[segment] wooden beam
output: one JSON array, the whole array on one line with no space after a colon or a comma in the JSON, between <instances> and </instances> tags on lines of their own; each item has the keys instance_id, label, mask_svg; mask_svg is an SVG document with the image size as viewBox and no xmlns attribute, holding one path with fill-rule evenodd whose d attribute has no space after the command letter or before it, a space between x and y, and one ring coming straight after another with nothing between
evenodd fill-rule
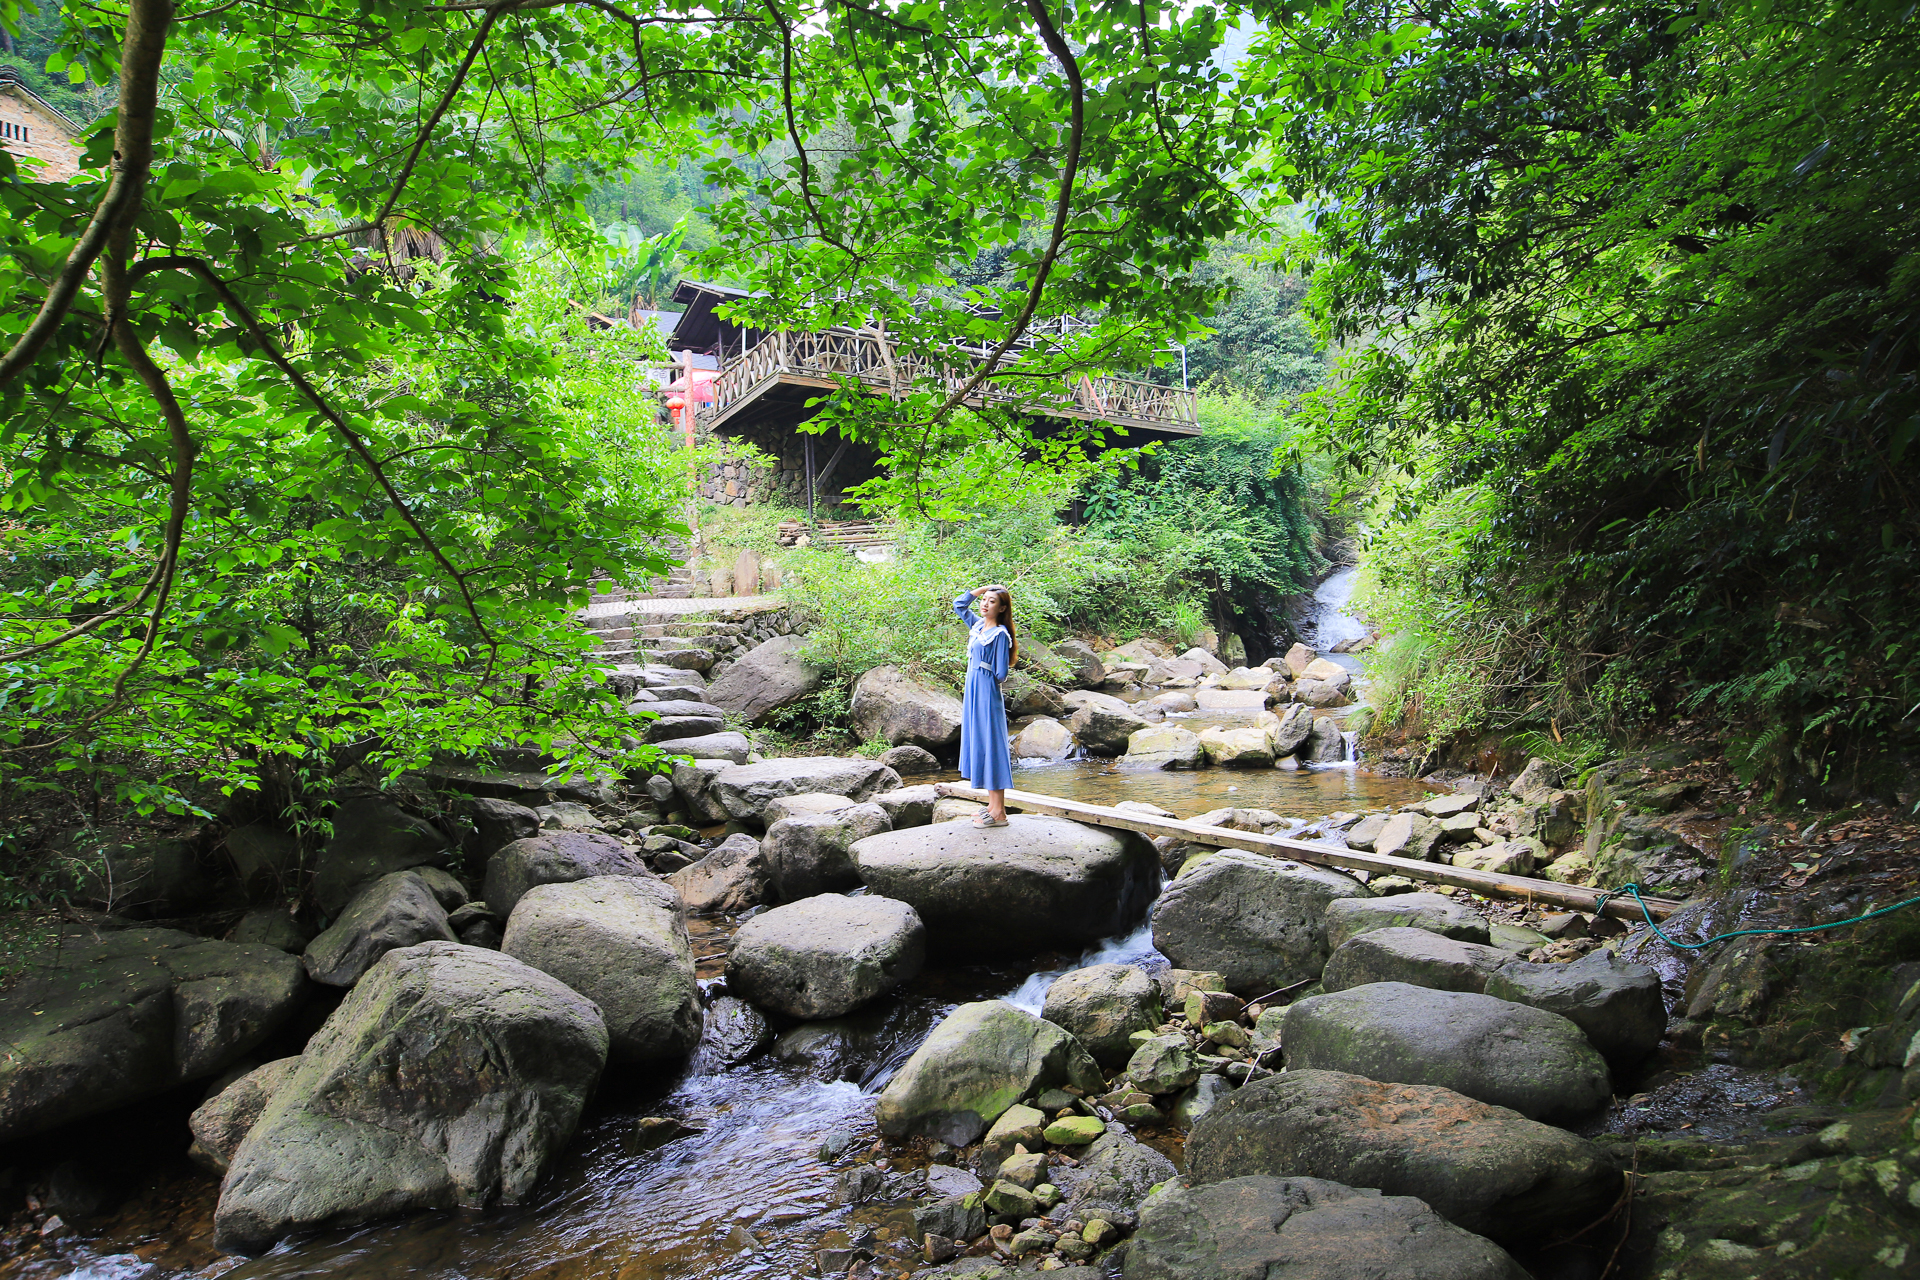
<instances>
[{"instance_id":1,"label":"wooden beam","mask_svg":"<svg viewBox=\"0 0 1920 1280\"><path fill-rule=\"evenodd\" d=\"M1390 874L1467 889L1482 896L1544 904L1637 922L1644 920L1639 904L1630 897L1611 897L1601 904L1602 890L1371 853L1323 843L1201 825L1008 788L1005 794L1007 805L1028 812L1066 818L1087 824L1130 830L1152 837L1171 836L1196 844L1237 849L1290 858L1334 868ZM1656 921L1665 919L1683 904L1667 898L1644 897L1647 908ZM986 792L954 783L942 786L944 794L985 803Z\"/></svg>"}]
</instances>

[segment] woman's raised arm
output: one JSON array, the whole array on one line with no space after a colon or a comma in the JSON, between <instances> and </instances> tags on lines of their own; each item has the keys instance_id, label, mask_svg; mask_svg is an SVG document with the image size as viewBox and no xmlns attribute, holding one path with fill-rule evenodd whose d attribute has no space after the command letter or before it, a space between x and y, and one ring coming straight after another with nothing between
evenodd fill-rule
<instances>
[{"instance_id":1,"label":"woman's raised arm","mask_svg":"<svg viewBox=\"0 0 1920 1280\"><path fill-rule=\"evenodd\" d=\"M971 606L975 597L975 591L968 590L963 592L953 601L953 607L960 620L971 626L972 621Z\"/></svg>"}]
</instances>

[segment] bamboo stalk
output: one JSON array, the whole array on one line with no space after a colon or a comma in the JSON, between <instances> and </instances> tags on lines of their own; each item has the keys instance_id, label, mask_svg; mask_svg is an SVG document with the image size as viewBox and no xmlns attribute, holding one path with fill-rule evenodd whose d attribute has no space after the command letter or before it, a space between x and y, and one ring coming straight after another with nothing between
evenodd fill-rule
<instances>
[{"instance_id":1,"label":"bamboo stalk","mask_svg":"<svg viewBox=\"0 0 1920 1280\"><path fill-rule=\"evenodd\" d=\"M1289 857L1323 866L1390 874L1467 889L1482 896L1544 904L1637 922L1644 919L1639 904L1629 897L1602 900L1603 890L1370 853L1323 843L1201 825L1008 788L1005 802L1023 811L1066 818L1091 825L1125 829L1151 836L1172 836L1194 843ZM1683 904L1673 900L1648 896L1643 899L1654 920L1664 920ZM985 803L986 792L957 784L943 786L944 794Z\"/></svg>"}]
</instances>

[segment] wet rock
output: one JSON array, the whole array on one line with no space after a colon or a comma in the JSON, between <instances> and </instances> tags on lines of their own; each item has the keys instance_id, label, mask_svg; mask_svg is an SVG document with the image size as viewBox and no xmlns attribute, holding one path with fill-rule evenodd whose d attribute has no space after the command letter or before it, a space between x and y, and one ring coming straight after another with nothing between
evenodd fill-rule
<instances>
[{"instance_id":1,"label":"wet rock","mask_svg":"<svg viewBox=\"0 0 1920 1280\"><path fill-rule=\"evenodd\" d=\"M1127 1062L1126 1075L1128 1080L1149 1094L1175 1094L1194 1084L1201 1074L1200 1065L1191 1052L1183 1036L1161 1036L1147 1039L1139 1044Z\"/></svg>"},{"instance_id":2,"label":"wet rock","mask_svg":"<svg viewBox=\"0 0 1920 1280\"><path fill-rule=\"evenodd\" d=\"M1068 1192L1068 1211L1085 1221L1096 1215L1127 1229L1133 1228L1130 1211L1139 1207L1153 1187L1177 1176L1177 1169L1167 1157L1122 1131L1110 1130L1079 1155L1079 1169L1054 1172ZM1110 1210L1096 1213L1089 1205L1114 1205Z\"/></svg>"},{"instance_id":3,"label":"wet rock","mask_svg":"<svg viewBox=\"0 0 1920 1280\"><path fill-rule=\"evenodd\" d=\"M342 800L332 816L334 835L318 856L312 888L315 900L326 915L337 915L362 887L385 875L422 866L445 866L452 856L452 847L443 833L427 821L402 809L398 804L384 795L361 795Z\"/></svg>"},{"instance_id":4,"label":"wet rock","mask_svg":"<svg viewBox=\"0 0 1920 1280\"><path fill-rule=\"evenodd\" d=\"M723 759L737 765L745 765L752 752L752 746L745 735L737 732L718 732L709 734L656 741L655 745L665 753L699 759Z\"/></svg>"},{"instance_id":5,"label":"wet rock","mask_svg":"<svg viewBox=\"0 0 1920 1280\"><path fill-rule=\"evenodd\" d=\"M1079 704L1065 724L1076 741L1091 755L1111 757L1124 754L1132 734L1149 726L1150 721L1134 711L1133 706L1108 695L1077 692L1068 699Z\"/></svg>"},{"instance_id":6,"label":"wet rock","mask_svg":"<svg viewBox=\"0 0 1920 1280\"><path fill-rule=\"evenodd\" d=\"M979 1177L965 1169L956 1166L935 1164L928 1167L926 1173L928 1192L939 1196L964 1197L984 1190L984 1185ZM984 1233L985 1225L983 1219L980 1231L975 1233L955 1232L953 1237L971 1239L975 1235Z\"/></svg>"},{"instance_id":7,"label":"wet rock","mask_svg":"<svg viewBox=\"0 0 1920 1280\"><path fill-rule=\"evenodd\" d=\"M1443 991L1484 992L1491 973L1513 959L1506 951L1486 945L1464 942L1417 928L1402 927L1373 930L1357 935L1333 951L1322 976L1322 986L1328 993L1380 982L1398 982Z\"/></svg>"},{"instance_id":8,"label":"wet rock","mask_svg":"<svg viewBox=\"0 0 1920 1280\"><path fill-rule=\"evenodd\" d=\"M1101 964L1074 970L1056 979L1048 988L1041 1017L1073 1034L1098 1063L1118 1066L1133 1054L1129 1037L1136 1031L1149 1030L1160 1022L1161 1002L1157 989L1144 970L1133 965Z\"/></svg>"},{"instance_id":9,"label":"wet rock","mask_svg":"<svg viewBox=\"0 0 1920 1280\"><path fill-rule=\"evenodd\" d=\"M988 1229L986 1211L978 1197L981 1187L979 1180L967 1174L967 1178L973 1182L973 1191L945 1194L939 1200L913 1210L915 1229L921 1236L934 1235L953 1241L970 1241L985 1235Z\"/></svg>"},{"instance_id":10,"label":"wet rock","mask_svg":"<svg viewBox=\"0 0 1920 1280\"><path fill-rule=\"evenodd\" d=\"M266 945L296 955L304 951L313 936L312 931L305 927L284 907L258 909L248 912L235 927L231 941L238 944L256 943Z\"/></svg>"},{"instance_id":11,"label":"wet rock","mask_svg":"<svg viewBox=\"0 0 1920 1280\"><path fill-rule=\"evenodd\" d=\"M1583 1227L1606 1210L1620 1194L1620 1173L1593 1144L1561 1130L1441 1087L1382 1083L1337 1071L1290 1071L1233 1090L1194 1130L1188 1141L1188 1175L1196 1182L1216 1182L1248 1175L1303 1176L1377 1188L1387 1196L1416 1196L1457 1226L1503 1241L1526 1241Z\"/></svg>"},{"instance_id":12,"label":"wet rock","mask_svg":"<svg viewBox=\"0 0 1920 1280\"><path fill-rule=\"evenodd\" d=\"M298 1055L274 1060L239 1077L200 1105L190 1116L188 1125L194 1140L188 1155L198 1164L218 1175L224 1175L235 1152L274 1096L294 1072L301 1060Z\"/></svg>"},{"instance_id":13,"label":"wet rock","mask_svg":"<svg viewBox=\"0 0 1920 1280\"><path fill-rule=\"evenodd\" d=\"M1268 751L1271 757L1278 758L1294 754L1307 742L1314 725L1314 718L1311 707L1301 703L1293 703L1278 712L1262 711L1257 722L1266 736Z\"/></svg>"},{"instance_id":14,"label":"wet rock","mask_svg":"<svg viewBox=\"0 0 1920 1280\"><path fill-rule=\"evenodd\" d=\"M713 1069L720 1069L746 1061L766 1047L773 1039L771 1026L763 1015L748 1002L732 996L719 996L709 1002L704 1015L704 1028L698 1048L701 1064Z\"/></svg>"},{"instance_id":15,"label":"wet rock","mask_svg":"<svg viewBox=\"0 0 1920 1280\"><path fill-rule=\"evenodd\" d=\"M734 661L725 673L705 689L706 701L743 718L751 725L762 725L773 713L814 693L824 677L824 669L804 662L799 654L807 641L798 634L770 638Z\"/></svg>"},{"instance_id":16,"label":"wet rock","mask_svg":"<svg viewBox=\"0 0 1920 1280\"><path fill-rule=\"evenodd\" d=\"M728 961L729 984L758 1005L798 1019L818 1019L839 1016L914 977L923 966L926 950L926 931L911 906L872 894L855 897L825 894L763 912L746 923L736 935Z\"/></svg>"},{"instance_id":17,"label":"wet rock","mask_svg":"<svg viewBox=\"0 0 1920 1280\"><path fill-rule=\"evenodd\" d=\"M457 938L437 897L417 873L409 871L384 876L357 895L335 922L311 942L301 960L313 980L332 986L352 986L386 951L434 940L453 942Z\"/></svg>"},{"instance_id":18,"label":"wet rock","mask_svg":"<svg viewBox=\"0 0 1920 1280\"><path fill-rule=\"evenodd\" d=\"M698 1043L703 1021L688 935L680 902L672 890L655 878L610 876L537 886L524 895L509 918L502 945L503 953L563 982L599 1007L608 1037L611 1061L646 1062L682 1056Z\"/></svg>"},{"instance_id":19,"label":"wet rock","mask_svg":"<svg viewBox=\"0 0 1920 1280\"><path fill-rule=\"evenodd\" d=\"M1350 1280L1359 1275L1425 1280L1526 1280L1527 1273L1494 1243L1449 1224L1421 1201L1313 1178L1249 1176L1191 1187L1173 1186L1145 1206L1126 1261L1127 1280Z\"/></svg>"},{"instance_id":20,"label":"wet rock","mask_svg":"<svg viewBox=\"0 0 1920 1280\"><path fill-rule=\"evenodd\" d=\"M1179 877L1164 891L1153 913L1153 936L1156 947L1179 967L1221 973L1229 990L1250 997L1320 976L1328 954L1322 919L1329 903L1342 898L1369 896L1366 887L1338 872L1235 850L1222 850Z\"/></svg>"},{"instance_id":21,"label":"wet rock","mask_svg":"<svg viewBox=\"0 0 1920 1280\"><path fill-rule=\"evenodd\" d=\"M772 887L780 900L791 902L825 893L835 893L858 886L861 880L851 853L854 842L890 830L892 825L881 806L868 803L848 806L836 812L788 817L771 823L760 846Z\"/></svg>"},{"instance_id":22,"label":"wet rock","mask_svg":"<svg viewBox=\"0 0 1920 1280\"><path fill-rule=\"evenodd\" d=\"M864 802L875 794L900 788L899 774L872 759L834 757L804 757L767 760L757 764L733 766L714 771L703 792L707 821L735 820L765 826L769 803L777 797L810 792L844 795L857 802Z\"/></svg>"},{"instance_id":23,"label":"wet rock","mask_svg":"<svg viewBox=\"0 0 1920 1280\"><path fill-rule=\"evenodd\" d=\"M1199 734L1199 743L1212 766L1227 768L1270 768L1273 758L1265 731L1258 727L1231 729L1212 727Z\"/></svg>"},{"instance_id":24,"label":"wet rock","mask_svg":"<svg viewBox=\"0 0 1920 1280\"><path fill-rule=\"evenodd\" d=\"M1422 814L1411 812L1402 812L1390 816L1374 838L1372 851L1383 856L1395 856L1417 860L1427 860L1435 847L1441 843L1443 832L1438 823Z\"/></svg>"},{"instance_id":25,"label":"wet rock","mask_svg":"<svg viewBox=\"0 0 1920 1280\"><path fill-rule=\"evenodd\" d=\"M509 957L442 941L388 952L328 1020L235 1154L215 1212L216 1244L229 1251L257 1252L297 1229L345 1226L422 1208L473 1207L524 1200L570 1136L607 1060L607 1031L594 1004L555 979Z\"/></svg>"},{"instance_id":26,"label":"wet rock","mask_svg":"<svg viewBox=\"0 0 1920 1280\"><path fill-rule=\"evenodd\" d=\"M523 894L537 885L570 882L599 876L622 875L653 878L637 854L613 837L591 832L554 832L509 843L488 861L482 895L497 916L508 918Z\"/></svg>"},{"instance_id":27,"label":"wet rock","mask_svg":"<svg viewBox=\"0 0 1920 1280\"><path fill-rule=\"evenodd\" d=\"M1174 1101L1173 1118L1177 1124L1190 1129L1212 1112L1220 1102L1235 1092L1234 1086L1222 1076L1208 1074L1202 1076Z\"/></svg>"},{"instance_id":28,"label":"wet rock","mask_svg":"<svg viewBox=\"0 0 1920 1280\"><path fill-rule=\"evenodd\" d=\"M1071 731L1056 718L1043 716L1035 719L1015 734L1010 744L1011 755L1016 759L1064 759L1071 755L1076 745Z\"/></svg>"},{"instance_id":29,"label":"wet rock","mask_svg":"<svg viewBox=\"0 0 1920 1280\"><path fill-rule=\"evenodd\" d=\"M1381 1081L1440 1086L1535 1119L1577 1118L1591 1113L1611 1096L1606 1065L1578 1027L1560 1015L1478 994L1430 990L1398 982L1382 982L1302 999L1287 1008L1283 1036L1288 1070L1337 1070Z\"/></svg>"},{"instance_id":30,"label":"wet rock","mask_svg":"<svg viewBox=\"0 0 1920 1280\"><path fill-rule=\"evenodd\" d=\"M1450 861L1456 867L1493 873L1520 876L1532 876L1535 865L1535 850L1528 842L1516 840L1502 842L1491 847L1463 850L1452 855Z\"/></svg>"},{"instance_id":31,"label":"wet rock","mask_svg":"<svg viewBox=\"0 0 1920 1280\"><path fill-rule=\"evenodd\" d=\"M1487 920L1451 897L1428 893L1409 893L1380 898L1346 898L1329 903L1324 918L1329 947L1336 949L1354 936L1376 929L1413 927L1465 942L1487 944L1490 936Z\"/></svg>"},{"instance_id":32,"label":"wet rock","mask_svg":"<svg viewBox=\"0 0 1920 1280\"><path fill-rule=\"evenodd\" d=\"M949 944L976 950L1009 951L1092 941L1122 933L1141 918L1159 885L1159 865L1152 843L1135 833L1095 828L1055 818L1013 814L1007 828L977 829L966 823L946 823L870 836L851 847L861 880L876 893L911 904L919 914L936 945Z\"/></svg>"},{"instance_id":33,"label":"wet rock","mask_svg":"<svg viewBox=\"0 0 1920 1280\"><path fill-rule=\"evenodd\" d=\"M701 859L670 874L666 879L689 910L700 912L740 913L760 904L767 899L770 879L761 841L746 833L736 833L729 836Z\"/></svg>"},{"instance_id":34,"label":"wet rock","mask_svg":"<svg viewBox=\"0 0 1920 1280\"><path fill-rule=\"evenodd\" d=\"M0 996L0 1033L9 1049L0 1059L0 1141L9 1141L164 1092L181 1083L215 1074L241 1059L287 1021L311 990L299 960L273 947L212 941L169 929L139 928L102 932L84 926L56 923L14 954L15 980Z\"/></svg>"},{"instance_id":35,"label":"wet rock","mask_svg":"<svg viewBox=\"0 0 1920 1280\"><path fill-rule=\"evenodd\" d=\"M881 1133L895 1137L923 1135L957 1146L974 1142L1008 1108L1037 1089L1069 1084L1093 1092L1105 1084L1088 1053L1066 1031L1000 1000L964 1004L943 1020L902 1066L879 1096L875 1115Z\"/></svg>"},{"instance_id":36,"label":"wet rock","mask_svg":"<svg viewBox=\"0 0 1920 1280\"><path fill-rule=\"evenodd\" d=\"M932 753L921 747L912 745L904 745L894 747L880 754L876 760L881 764L892 769L902 777L937 772L941 769L940 761Z\"/></svg>"},{"instance_id":37,"label":"wet rock","mask_svg":"<svg viewBox=\"0 0 1920 1280\"><path fill-rule=\"evenodd\" d=\"M1330 717L1320 717L1315 720L1305 741L1297 754L1300 761L1310 764L1337 764L1345 761L1347 750L1345 736L1340 724Z\"/></svg>"},{"instance_id":38,"label":"wet rock","mask_svg":"<svg viewBox=\"0 0 1920 1280\"><path fill-rule=\"evenodd\" d=\"M1598 950L1566 965L1510 963L1488 977L1485 994L1559 1014L1581 1028L1602 1056L1617 1066L1628 1067L1659 1046L1666 1023L1666 1012L1658 974L1648 966L1622 961L1606 950Z\"/></svg>"},{"instance_id":39,"label":"wet rock","mask_svg":"<svg viewBox=\"0 0 1920 1280\"><path fill-rule=\"evenodd\" d=\"M873 798L871 802L879 806L888 819L890 828L897 829L927 825L931 822L934 805L940 798L934 784L921 784L878 793Z\"/></svg>"},{"instance_id":40,"label":"wet rock","mask_svg":"<svg viewBox=\"0 0 1920 1280\"><path fill-rule=\"evenodd\" d=\"M1147 767L1178 770L1200 768L1207 762L1201 736L1181 727L1172 725L1155 725L1136 731L1130 736L1121 764L1132 767Z\"/></svg>"},{"instance_id":41,"label":"wet rock","mask_svg":"<svg viewBox=\"0 0 1920 1280\"><path fill-rule=\"evenodd\" d=\"M883 740L893 745L914 745L934 752L957 748L960 736L962 703L950 693L909 677L896 666L881 666L867 671L854 683L850 708L850 722L861 741Z\"/></svg>"}]
</instances>

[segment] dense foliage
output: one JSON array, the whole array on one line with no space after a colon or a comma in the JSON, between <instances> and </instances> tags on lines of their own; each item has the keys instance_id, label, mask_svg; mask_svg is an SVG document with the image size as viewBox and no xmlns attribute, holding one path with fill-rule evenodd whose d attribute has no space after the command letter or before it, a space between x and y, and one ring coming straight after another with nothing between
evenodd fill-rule
<instances>
[{"instance_id":1,"label":"dense foliage","mask_svg":"<svg viewBox=\"0 0 1920 1280\"><path fill-rule=\"evenodd\" d=\"M1854 743L1911 741L1920 697L1912 445L1920 426L1916 310L1920 289L1920 99L1913 10L1876 0L1750 5L1737 1L1694 8L1359 4L1279 23L1259 46L1280 162L1316 194L1310 237L1316 312L1330 341L1366 341L1307 414L1323 440L1357 468L1395 471L1397 511L1431 526L1393 545L1447 553L1376 557L1383 587L1425 655L1404 665L1416 689L1473 661L1494 686L1499 719L1598 723L1655 709L1723 714L1751 725L1750 764L1773 777L1839 778ZM1305 90L1323 109L1293 109Z\"/></svg>"}]
</instances>

